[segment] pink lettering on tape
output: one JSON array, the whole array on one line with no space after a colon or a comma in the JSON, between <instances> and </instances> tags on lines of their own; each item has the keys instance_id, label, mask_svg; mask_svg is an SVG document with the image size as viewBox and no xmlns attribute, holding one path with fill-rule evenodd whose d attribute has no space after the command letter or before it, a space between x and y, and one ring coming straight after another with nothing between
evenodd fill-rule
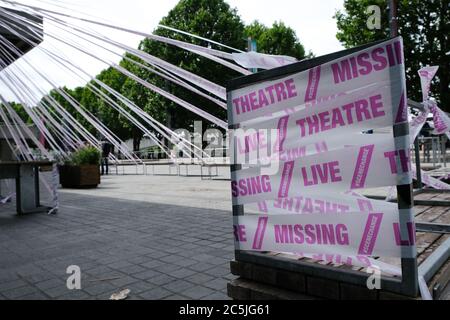
<instances>
[{"instance_id":1,"label":"pink lettering on tape","mask_svg":"<svg viewBox=\"0 0 450 320\"><path fill-rule=\"evenodd\" d=\"M319 67L312 68L309 72L309 79L306 93L305 98L305 103L316 99L321 75L321 66L317 66Z\"/></svg>"},{"instance_id":2,"label":"pink lettering on tape","mask_svg":"<svg viewBox=\"0 0 450 320\"><path fill-rule=\"evenodd\" d=\"M351 186L352 189L360 189L364 187L367 177L370 165L374 150L375 145L369 145L361 147L357 160L356 166Z\"/></svg>"},{"instance_id":3,"label":"pink lettering on tape","mask_svg":"<svg viewBox=\"0 0 450 320\"><path fill-rule=\"evenodd\" d=\"M381 71L389 67L393 67L397 65L403 64L403 46L400 41L396 41L393 48L391 44L384 44L374 48L369 52L364 52L352 57L346 57L339 61L331 65L335 84L343 83L375 72Z\"/></svg>"},{"instance_id":4,"label":"pink lettering on tape","mask_svg":"<svg viewBox=\"0 0 450 320\"><path fill-rule=\"evenodd\" d=\"M280 118L278 124L278 128L277 132L278 136L276 147L276 151L281 152L283 151L284 142L285 142L287 136L287 132L288 126L289 116L285 116Z\"/></svg>"},{"instance_id":5,"label":"pink lettering on tape","mask_svg":"<svg viewBox=\"0 0 450 320\"><path fill-rule=\"evenodd\" d=\"M294 169L294 167L295 161L285 162L282 174L280 186L278 196L280 198L284 198L288 196L290 186Z\"/></svg>"},{"instance_id":6,"label":"pink lettering on tape","mask_svg":"<svg viewBox=\"0 0 450 320\"><path fill-rule=\"evenodd\" d=\"M243 225L234 225L234 231L235 241L238 242L245 242L247 241L246 234L245 226Z\"/></svg>"},{"instance_id":7,"label":"pink lettering on tape","mask_svg":"<svg viewBox=\"0 0 450 320\"><path fill-rule=\"evenodd\" d=\"M261 250L263 243L265 233L268 221L268 217L260 217L258 220L258 224L253 243L252 248L252 249L257 250Z\"/></svg>"},{"instance_id":8,"label":"pink lettering on tape","mask_svg":"<svg viewBox=\"0 0 450 320\"><path fill-rule=\"evenodd\" d=\"M383 98L381 94L377 94L366 98L360 99L342 106L304 117L303 117L295 121L300 130L300 134L301 138L336 129L337 128L356 125L358 123L369 121L386 116L385 107L383 103Z\"/></svg>"},{"instance_id":9,"label":"pink lettering on tape","mask_svg":"<svg viewBox=\"0 0 450 320\"><path fill-rule=\"evenodd\" d=\"M405 93L403 91L401 98L395 123L402 123L407 121L408 119L408 110L406 101L405 97Z\"/></svg>"},{"instance_id":10,"label":"pink lettering on tape","mask_svg":"<svg viewBox=\"0 0 450 320\"><path fill-rule=\"evenodd\" d=\"M267 203L264 201L258 203L258 208L260 212L268 213L268 210Z\"/></svg>"},{"instance_id":11,"label":"pink lettering on tape","mask_svg":"<svg viewBox=\"0 0 450 320\"><path fill-rule=\"evenodd\" d=\"M383 217L383 213L372 213L374 214L369 214L368 218L360 245L358 253L360 255L371 255L374 249Z\"/></svg>"},{"instance_id":12,"label":"pink lettering on tape","mask_svg":"<svg viewBox=\"0 0 450 320\"><path fill-rule=\"evenodd\" d=\"M375 210L373 208L372 202L368 199L358 199L357 201L359 208L361 212L367 212Z\"/></svg>"},{"instance_id":13,"label":"pink lettering on tape","mask_svg":"<svg viewBox=\"0 0 450 320\"><path fill-rule=\"evenodd\" d=\"M325 141L321 141L323 142L319 142L315 143L315 145L317 153L321 153L329 151L328 150L327 142Z\"/></svg>"},{"instance_id":14,"label":"pink lettering on tape","mask_svg":"<svg viewBox=\"0 0 450 320\"><path fill-rule=\"evenodd\" d=\"M274 225L275 241L278 244L297 244L320 245L330 245L349 246L349 240L348 227L344 224L283 224L281 225Z\"/></svg>"},{"instance_id":15,"label":"pink lettering on tape","mask_svg":"<svg viewBox=\"0 0 450 320\"><path fill-rule=\"evenodd\" d=\"M251 177L245 179L241 179L237 181L231 181L232 192L232 196L236 198L240 196L242 197L255 195L259 194L272 192L272 189L270 181L270 177L266 175L261 176Z\"/></svg>"},{"instance_id":16,"label":"pink lettering on tape","mask_svg":"<svg viewBox=\"0 0 450 320\"><path fill-rule=\"evenodd\" d=\"M397 223L393 224L394 232L396 243L399 246L411 246L415 244L416 242L416 232L415 223L409 222L406 225L408 233L408 238L407 240L403 239L401 234L400 227L399 223Z\"/></svg>"},{"instance_id":17,"label":"pink lettering on tape","mask_svg":"<svg viewBox=\"0 0 450 320\"><path fill-rule=\"evenodd\" d=\"M420 79L421 81L421 85L423 97L423 101L428 101L430 92L431 88L431 84L432 80L435 76L439 68L440 67L434 66L430 67L425 67L419 70Z\"/></svg>"},{"instance_id":18,"label":"pink lettering on tape","mask_svg":"<svg viewBox=\"0 0 450 320\"><path fill-rule=\"evenodd\" d=\"M434 134L443 134L449 131L450 131L450 120L446 114L441 110L439 108L434 102L431 102L431 104L430 109L433 114L433 119L435 127Z\"/></svg>"},{"instance_id":19,"label":"pink lettering on tape","mask_svg":"<svg viewBox=\"0 0 450 320\"><path fill-rule=\"evenodd\" d=\"M293 79L287 79L289 80L282 81L250 93L233 99L233 103L235 114L240 115L246 113L250 113L254 111L262 108L266 108L277 103L297 97L298 94L296 90L295 83Z\"/></svg>"}]
</instances>

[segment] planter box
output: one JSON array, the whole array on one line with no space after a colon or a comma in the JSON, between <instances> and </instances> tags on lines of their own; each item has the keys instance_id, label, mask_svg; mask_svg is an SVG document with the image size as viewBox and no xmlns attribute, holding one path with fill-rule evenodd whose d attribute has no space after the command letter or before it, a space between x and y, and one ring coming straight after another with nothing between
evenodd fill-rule
<instances>
[{"instance_id":1,"label":"planter box","mask_svg":"<svg viewBox=\"0 0 450 320\"><path fill-rule=\"evenodd\" d=\"M53 168L52 166L40 166L39 168L40 172L52 172Z\"/></svg>"},{"instance_id":2,"label":"planter box","mask_svg":"<svg viewBox=\"0 0 450 320\"><path fill-rule=\"evenodd\" d=\"M63 188L96 188L100 183L100 175L99 166L95 165L71 166L65 165L59 167L60 178L60 182Z\"/></svg>"}]
</instances>

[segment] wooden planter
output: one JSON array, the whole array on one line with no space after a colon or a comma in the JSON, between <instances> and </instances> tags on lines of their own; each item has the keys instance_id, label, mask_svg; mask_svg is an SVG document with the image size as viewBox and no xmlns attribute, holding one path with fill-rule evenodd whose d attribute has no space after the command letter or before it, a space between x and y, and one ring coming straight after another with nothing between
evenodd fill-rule
<instances>
[{"instance_id":1,"label":"wooden planter","mask_svg":"<svg viewBox=\"0 0 450 320\"><path fill-rule=\"evenodd\" d=\"M93 165L73 166L65 165L59 167L60 178L60 182L63 188L96 188L100 183L100 173L98 165Z\"/></svg>"}]
</instances>

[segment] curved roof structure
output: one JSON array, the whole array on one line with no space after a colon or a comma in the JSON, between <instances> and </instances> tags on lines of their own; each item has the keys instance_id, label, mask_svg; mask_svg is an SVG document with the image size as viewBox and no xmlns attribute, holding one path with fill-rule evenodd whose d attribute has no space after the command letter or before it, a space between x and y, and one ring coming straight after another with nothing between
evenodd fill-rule
<instances>
[{"instance_id":1,"label":"curved roof structure","mask_svg":"<svg viewBox=\"0 0 450 320\"><path fill-rule=\"evenodd\" d=\"M15 45L19 49L24 53L26 53L34 48L14 33L24 34L24 31L20 28L23 28L16 23L3 16L1 21L8 24L12 30L8 30L8 29L0 25L0 35L4 37ZM22 11L19 11L6 8L1 9L6 10L30 20L34 21L38 24L42 26L43 24L43 19L26 13ZM40 34L40 38L38 35L32 39L33 42L40 43L43 41L43 28ZM7 51L17 59L21 57L14 52L9 49L5 47L2 48ZM0 65L0 71L2 68Z\"/></svg>"}]
</instances>

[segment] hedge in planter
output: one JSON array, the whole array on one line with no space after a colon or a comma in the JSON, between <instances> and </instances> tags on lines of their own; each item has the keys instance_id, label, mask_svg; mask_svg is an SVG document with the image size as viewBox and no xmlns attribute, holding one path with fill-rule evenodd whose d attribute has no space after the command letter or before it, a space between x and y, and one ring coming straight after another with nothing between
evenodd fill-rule
<instances>
[{"instance_id":1,"label":"hedge in planter","mask_svg":"<svg viewBox=\"0 0 450 320\"><path fill-rule=\"evenodd\" d=\"M63 188L96 188L100 183L100 172L99 168L101 156L100 152L93 147L85 147L72 154L69 160L63 165L59 167L60 178L60 182Z\"/></svg>"}]
</instances>

